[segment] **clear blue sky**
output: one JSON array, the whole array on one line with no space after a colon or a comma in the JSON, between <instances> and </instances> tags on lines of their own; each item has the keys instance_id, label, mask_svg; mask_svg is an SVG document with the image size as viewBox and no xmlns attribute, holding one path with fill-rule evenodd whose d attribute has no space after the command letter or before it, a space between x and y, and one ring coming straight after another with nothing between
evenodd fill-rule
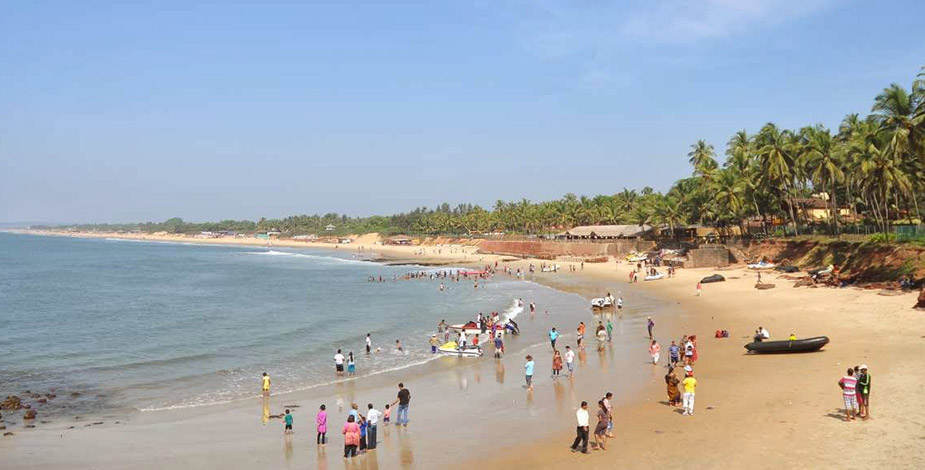
<instances>
[{"instance_id":1,"label":"clear blue sky","mask_svg":"<svg viewBox=\"0 0 925 470\"><path fill-rule=\"evenodd\" d=\"M188 220L271 217L329 211L360 215L395 212L441 203L476 202L490 207L496 199L552 199L569 192L591 195L647 186L662 190L689 172L685 156L691 143L705 137L721 152L729 136L741 128L753 131L769 120L790 128L820 122L834 128L847 112L868 112L874 96L893 81L908 87L925 60L925 2L852 0L558 1L525 0L429 1L53 2L3 2L0 6L0 221L140 221L180 216Z\"/></svg>"}]
</instances>

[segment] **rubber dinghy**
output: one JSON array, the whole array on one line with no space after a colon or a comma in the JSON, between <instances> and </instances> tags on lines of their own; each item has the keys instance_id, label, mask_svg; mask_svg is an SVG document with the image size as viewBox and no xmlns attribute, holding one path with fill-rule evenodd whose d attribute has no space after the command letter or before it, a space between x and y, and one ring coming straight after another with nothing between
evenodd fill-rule
<instances>
[{"instance_id":1,"label":"rubber dinghy","mask_svg":"<svg viewBox=\"0 0 925 470\"><path fill-rule=\"evenodd\" d=\"M459 348L458 344L454 341L450 341L439 347L438 350L441 354L450 355L456 355L462 357L477 357L482 356L483 353L480 347L476 346L468 346L464 348Z\"/></svg>"},{"instance_id":2,"label":"rubber dinghy","mask_svg":"<svg viewBox=\"0 0 925 470\"><path fill-rule=\"evenodd\" d=\"M703 283L725 282L725 278L722 275L718 274L713 275L702 278L700 282Z\"/></svg>"},{"instance_id":3,"label":"rubber dinghy","mask_svg":"<svg viewBox=\"0 0 925 470\"><path fill-rule=\"evenodd\" d=\"M613 297L604 297L600 298L595 298L591 300L591 307L595 309L600 309L612 307L614 306L614 301Z\"/></svg>"},{"instance_id":4,"label":"rubber dinghy","mask_svg":"<svg viewBox=\"0 0 925 470\"><path fill-rule=\"evenodd\" d=\"M787 340L783 341L766 341L749 343L744 346L749 352L767 354L801 353L818 351L831 341L825 336L819 337L815 337L791 341Z\"/></svg>"},{"instance_id":5,"label":"rubber dinghy","mask_svg":"<svg viewBox=\"0 0 925 470\"><path fill-rule=\"evenodd\" d=\"M667 276L663 273L658 273L654 275L649 275L645 276L645 281L653 281L662 279L666 277Z\"/></svg>"},{"instance_id":6,"label":"rubber dinghy","mask_svg":"<svg viewBox=\"0 0 925 470\"><path fill-rule=\"evenodd\" d=\"M748 264L746 268L751 269L758 270L763 269L774 269L777 265L774 263L770 263L765 261L761 261L758 263Z\"/></svg>"}]
</instances>

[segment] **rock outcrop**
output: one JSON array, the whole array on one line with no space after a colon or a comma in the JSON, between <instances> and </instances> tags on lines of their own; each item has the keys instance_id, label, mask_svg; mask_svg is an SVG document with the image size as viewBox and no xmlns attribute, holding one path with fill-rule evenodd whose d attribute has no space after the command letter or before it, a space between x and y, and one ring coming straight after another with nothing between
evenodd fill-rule
<instances>
[{"instance_id":1,"label":"rock outcrop","mask_svg":"<svg viewBox=\"0 0 925 470\"><path fill-rule=\"evenodd\" d=\"M9 396L2 402L0 402L0 409L7 410L18 410L22 408L22 403L20 399L16 396Z\"/></svg>"},{"instance_id":2,"label":"rock outcrop","mask_svg":"<svg viewBox=\"0 0 925 470\"><path fill-rule=\"evenodd\" d=\"M919 294L915 308L920 309L925 309L925 287L923 287Z\"/></svg>"}]
</instances>

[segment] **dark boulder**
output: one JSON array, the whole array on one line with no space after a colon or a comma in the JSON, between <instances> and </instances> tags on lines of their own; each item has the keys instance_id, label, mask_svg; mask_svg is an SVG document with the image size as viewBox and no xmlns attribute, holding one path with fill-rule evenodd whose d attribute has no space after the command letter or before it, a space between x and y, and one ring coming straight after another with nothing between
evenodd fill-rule
<instances>
[{"instance_id":1,"label":"dark boulder","mask_svg":"<svg viewBox=\"0 0 925 470\"><path fill-rule=\"evenodd\" d=\"M925 287L923 287L919 294L915 308L920 309L925 309Z\"/></svg>"},{"instance_id":2,"label":"dark boulder","mask_svg":"<svg viewBox=\"0 0 925 470\"><path fill-rule=\"evenodd\" d=\"M26 419L35 419L37 414L37 412L33 409L29 409L24 413L23 418Z\"/></svg>"}]
</instances>

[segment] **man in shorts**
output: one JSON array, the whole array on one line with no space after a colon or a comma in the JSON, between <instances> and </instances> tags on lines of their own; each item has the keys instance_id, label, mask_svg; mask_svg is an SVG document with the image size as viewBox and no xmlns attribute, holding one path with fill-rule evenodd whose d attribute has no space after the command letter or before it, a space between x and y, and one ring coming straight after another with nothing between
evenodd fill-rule
<instances>
[{"instance_id":1,"label":"man in shorts","mask_svg":"<svg viewBox=\"0 0 925 470\"><path fill-rule=\"evenodd\" d=\"M535 363L531 355L527 355L525 359L526 359L525 368L525 379L527 390L532 390L532 380L534 372Z\"/></svg>"},{"instance_id":2,"label":"man in shorts","mask_svg":"<svg viewBox=\"0 0 925 470\"><path fill-rule=\"evenodd\" d=\"M860 373L858 377L857 390L857 394L859 405L860 416L865 420L869 418L870 411L869 408L869 400L871 377L868 371L868 367L865 363L860 366Z\"/></svg>"},{"instance_id":3,"label":"man in shorts","mask_svg":"<svg viewBox=\"0 0 925 470\"><path fill-rule=\"evenodd\" d=\"M850 367L847 371L846 375L841 378L838 383L843 392L843 396L845 407L846 421L850 421L855 419L855 416L858 412L858 404L856 396L857 379L854 375L854 370Z\"/></svg>"},{"instance_id":4,"label":"man in shorts","mask_svg":"<svg viewBox=\"0 0 925 470\"><path fill-rule=\"evenodd\" d=\"M340 349L338 349L334 357L336 374L338 376L344 376L344 364L345 358Z\"/></svg>"}]
</instances>

